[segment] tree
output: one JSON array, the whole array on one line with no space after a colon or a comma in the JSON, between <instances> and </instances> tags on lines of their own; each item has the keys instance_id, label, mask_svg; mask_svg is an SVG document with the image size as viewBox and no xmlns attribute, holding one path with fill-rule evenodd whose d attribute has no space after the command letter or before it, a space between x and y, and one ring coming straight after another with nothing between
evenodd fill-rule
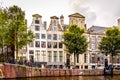
<instances>
[{"instance_id":1,"label":"tree","mask_svg":"<svg viewBox=\"0 0 120 80\"><path fill-rule=\"evenodd\" d=\"M78 55L83 53L86 52L88 43L87 44L87 40L83 34L84 33L84 29L79 28L77 25L70 25L66 31L64 32L63 36L64 42L62 43L64 43L66 47L66 51L71 54L74 54L74 65L76 62L76 56L78 59Z\"/></svg>"},{"instance_id":2,"label":"tree","mask_svg":"<svg viewBox=\"0 0 120 80\"><path fill-rule=\"evenodd\" d=\"M106 57L108 55L111 55L112 59L112 66L113 64L113 56L118 55L116 54L120 53L120 32L118 28L114 27L112 28L108 28L105 34L105 37L103 37L99 45L99 48L101 52L105 53Z\"/></svg>"},{"instance_id":3,"label":"tree","mask_svg":"<svg viewBox=\"0 0 120 80\"><path fill-rule=\"evenodd\" d=\"M33 31L27 30L27 27L25 23L25 13L26 12L22 11L22 9L17 6L14 5L14 6L7 8L5 8L7 14L6 18L8 19L4 22L7 23L5 34L5 38L6 37L4 40L5 44L4 46L6 46L10 48L11 49L12 57L18 59L18 50L25 46L31 42L33 41L34 37L33 33L31 32ZM16 55L16 56L13 55L17 54Z\"/></svg>"},{"instance_id":4,"label":"tree","mask_svg":"<svg viewBox=\"0 0 120 80\"><path fill-rule=\"evenodd\" d=\"M7 13L6 9L4 9L0 8L0 44L1 52L1 56L4 56L4 57L1 57L0 60L1 58L0 62L1 60L4 61L5 59L5 55L4 50L3 52L4 49L6 37L5 38L7 26L6 22L7 20ZM2 58L3 58L3 59L2 60Z\"/></svg>"}]
</instances>

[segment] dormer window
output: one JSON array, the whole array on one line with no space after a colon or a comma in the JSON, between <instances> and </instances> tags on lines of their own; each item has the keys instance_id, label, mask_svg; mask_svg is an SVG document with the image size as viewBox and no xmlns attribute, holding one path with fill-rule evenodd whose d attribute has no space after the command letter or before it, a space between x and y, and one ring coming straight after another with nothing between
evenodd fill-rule
<instances>
[{"instance_id":1,"label":"dormer window","mask_svg":"<svg viewBox=\"0 0 120 80\"><path fill-rule=\"evenodd\" d=\"M35 20L35 24L39 24L39 20Z\"/></svg>"}]
</instances>

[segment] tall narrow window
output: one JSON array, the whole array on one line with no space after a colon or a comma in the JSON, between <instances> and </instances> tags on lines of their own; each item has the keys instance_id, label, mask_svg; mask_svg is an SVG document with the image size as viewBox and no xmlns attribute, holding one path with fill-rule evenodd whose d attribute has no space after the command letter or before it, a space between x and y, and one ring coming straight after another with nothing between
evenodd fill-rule
<instances>
[{"instance_id":1,"label":"tall narrow window","mask_svg":"<svg viewBox=\"0 0 120 80\"><path fill-rule=\"evenodd\" d=\"M40 29L40 27L39 26L35 26L35 31L39 31Z\"/></svg>"},{"instance_id":2,"label":"tall narrow window","mask_svg":"<svg viewBox=\"0 0 120 80\"><path fill-rule=\"evenodd\" d=\"M53 48L57 48L57 42L54 42L53 44Z\"/></svg>"},{"instance_id":3,"label":"tall narrow window","mask_svg":"<svg viewBox=\"0 0 120 80\"><path fill-rule=\"evenodd\" d=\"M40 50L36 50L35 53L36 58L35 56L35 58L38 63L40 60Z\"/></svg>"},{"instance_id":4,"label":"tall narrow window","mask_svg":"<svg viewBox=\"0 0 120 80\"><path fill-rule=\"evenodd\" d=\"M39 33L35 33L35 35L36 39L40 39L40 34Z\"/></svg>"},{"instance_id":5,"label":"tall narrow window","mask_svg":"<svg viewBox=\"0 0 120 80\"><path fill-rule=\"evenodd\" d=\"M54 19L54 24L52 25L56 26L56 21Z\"/></svg>"},{"instance_id":6,"label":"tall narrow window","mask_svg":"<svg viewBox=\"0 0 120 80\"><path fill-rule=\"evenodd\" d=\"M57 34L53 34L53 40L57 40Z\"/></svg>"},{"instance_id":7,"label":"tall narrow window","mask_svg":"<svg viewBox=\"0 0 120 80\"><path fill-rule=\"evenodd\" d=\"M29 47L34 47L34 42L31 42L29 45Z\"/></svg>"},{"instance_id":8,"label":"tall narrow window","mask_svg":"<svg viewBox=\"0 0 120 80\"><path fill-rule=\"evenodd\" d=\"M29 54L34 54L34 50L29 50Z\"/></svg>"},{"instance_id":9,"label":"tall narrow window","mask_svg":"<svg viewBox=\"0 0 120 80\"><path fill-rule=\"evenodd\" d=\"M59 42L59 48L63 48L63 46L62 42Z\"/></svg>"},{"instance_id":10,"label":"tall narrow window","mask_svg":"<svg viewBox=\"0 0 120 80\"><path fill-rule=\"evenodd\" d=\"M52 37L51 34L48 34L47 37L47 39L51 40Z\"/></svg>"},{"instance_id":11,"label":"tall narrow window","mask_svg":"<svg viewBox=\"0 0 120 80\"><path fill-rule=\"evenodd\" d=\"M39 24L39 20L35 20L35 24Z\"/></svg>"},{"instance_id":12,"label":"tall narrow window","mask_svg":"<svg viewBox=\"0 0 120 80\"><path fill-rule=\"evenodd\" d=\"M47 45L48 49L49 48L53 47L51 46L51 42L48 42Z\"/></svg>"},{"instance_id":13,"label":"tall narrow window","mask_svg":"<svg viewBox=\"0 0 120 80\"><path fill-rule=\"evenodd\" d=\"M54 51L54 62L57 62L57 51Z\"/></svg>"},{"instance_id":14,"label":"tall narrow window","mask_svg":"<svg viewBox=\"0 0 120 80\"><path fill-rule=\"evenodd\" d=\"M60 40L62 40L62 35L59 35L58 38Z\"/></svg>"},{"instance_id":15,"label":"tall narrow window","mask_svg":"<svg viewBox=\"0 0 120 80\"><path fill-rule=\"evenodd\" d=\"M91 57L91 62L94 63L95 63L95 54L92 54Z\"/></svg>"},{"instance_id":16,"label":"tall narrow window","mask_svg":"<svg viewBox=\"0 0 120 80\"><path fill-rule=\"evenodd\" d=\"M48 62L52 62L52 55L51 51L48 51Z\"/></svg>"},{"instance_id":17,"label":"tall narrow window","mask_svg":"<svg viewBox=\"0 0 120 80\"><path fill-rule=\"evenodd\" d=\"M84 54L84 62L87 63L88 61L88 55L86 54Z\"/></svg>"},{"instance_id":18,"label":"tall narrow window","mask_svg":"<svg viewBox=\"0 0 120 80\"><path fill-rule=\"evenodd\" d=\"M94 50L95 50L95 44L93 43L91 43L91 49Z\"/></svg>"},{"instance_id":19,"label":"tall narrow window","mask_svg":"<svg viewBox=\"0 0 120 80\"><path fill-rule=\"evenodd\" d=\"M57 25L56 21L54 21L53 26L53 31L58 31Z\"/></svg>"},{"instance_id":20,"label":"tall narrow window","mask_svg":"<svg viewBox=\"0 0 120 80\"><path fill-rule=\"evenodd\" d=\"M36 47L40 47L40 42L38 41L36 41L35 44Z\"/></svg>"},{"instance_id":21,"label":"tall narrow window","mask_svg":"<svg viewBox=\"0 0 120 80\"><path fill-rule=\"evenodd\" d=\"M46 38L46 35L45 34L41 34L41 38L44 39Z\"/></svg>"},{"instance_id":22,"label":"tall narrow window","mask_svg":"<svg viewBox=\"0 0 120 80\"><path fill-rule=\"evenodd\" d=\"M60 60L58 61L62 62L63 60L63 51L59 51L59 58Z\"/></svg>"},{"instance_id":23,"label":"tall narrow window","mask_svg":"<svg viewBox=\"0 0 120 80\"><path fill-rule=\"evenodd\" d=\"M41 41L41 46L42 48L46 48L46 42L45 41Z\"/></svg>"}]
</instances>

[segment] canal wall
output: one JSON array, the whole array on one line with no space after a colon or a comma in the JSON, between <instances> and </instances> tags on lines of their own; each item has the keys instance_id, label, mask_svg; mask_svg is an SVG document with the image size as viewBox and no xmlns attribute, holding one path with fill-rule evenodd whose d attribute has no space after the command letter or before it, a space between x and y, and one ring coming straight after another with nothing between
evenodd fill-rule
<instances>
[{"instance_id":1,"label":"canal wall","mask_svg":"<svg viewBox=\"0 0 120 80\"><path fill-rule=\"evenodd\" d=\"M3 73L3 77L6 78L13 78L28 77L33 77L48 76L73 76L88 75L103 75L104 73L104 71L102 70L87 70L73 69L45 69L35 68L23 66L18 65L14 64L2 64L4 65L0 65L0 70L2 70L2 72L1 72L0 75L2 74L1 73L2 73ZM114 74L120 74L120 71L114 71Z\"/></svg>"}]
</instances>

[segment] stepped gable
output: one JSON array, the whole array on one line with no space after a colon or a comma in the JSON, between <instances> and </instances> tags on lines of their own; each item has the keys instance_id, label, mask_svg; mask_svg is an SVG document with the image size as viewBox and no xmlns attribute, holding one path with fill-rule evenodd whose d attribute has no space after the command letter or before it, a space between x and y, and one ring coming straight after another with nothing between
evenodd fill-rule
<instances>
[{"instance_id":1,"label":"stepped gable","mask_svg":"<svg viewBox=\"0 0 120 80\"><path fill-rule=\"evenodd\" d=\"M69 15L69 17L73 17L82 18L86 18L84 16L78 13L74 13L74 14Z\"/></svg>"}]
</instances>

